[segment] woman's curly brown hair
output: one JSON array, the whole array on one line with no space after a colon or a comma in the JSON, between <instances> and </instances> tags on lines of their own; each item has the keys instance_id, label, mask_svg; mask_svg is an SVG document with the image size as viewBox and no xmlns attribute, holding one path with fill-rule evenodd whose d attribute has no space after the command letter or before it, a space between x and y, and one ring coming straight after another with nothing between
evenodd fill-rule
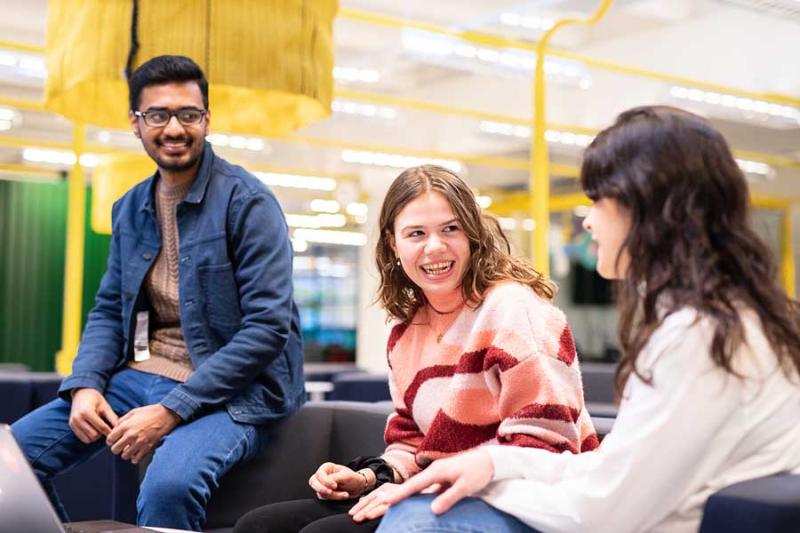
<instances>
[{"instance_id":1,"label":"woman's curly brown hair","mask_svg":"<svg viewBox=\"0 0 800 533\"><path fill-rule=\"evenodd\" d=\"M465 301L472 305L478 305L483 301L486 291L493 285L502 281L515 281L529 286L540 296L549 300L554 297L556 290L555 285L544 277L525 261L511 255L509 243L495 218L482 212L471 189L455 174L444 168L432 165L424 165L407 169L396 178L388 190L382 206L379 222L380 232L376 248L376 263L380 277L377 299L392 317L404 321L409 321L421 306L427 303L423 292L404 272L392 247L394 236L394 223L399 213L412 201L427 193L434 192L441 194L446 198L462 227L470 245L470 260L462 281L462 292Z\"/></svg>"}]
</instances>

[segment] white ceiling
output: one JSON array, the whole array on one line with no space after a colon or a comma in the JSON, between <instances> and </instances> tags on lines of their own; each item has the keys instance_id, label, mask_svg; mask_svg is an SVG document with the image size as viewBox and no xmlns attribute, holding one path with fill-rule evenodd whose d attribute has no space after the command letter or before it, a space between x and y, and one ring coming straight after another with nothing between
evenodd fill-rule
<instances>
[{"instance_id":1,"label":"white ceiling","mask_svg":"<svg viewBox=\"0 0 800 533\"><path fill-rule=\"evenodd\" d=\"M555 37L552 47L596 58L760 93L779 93L800 99L800 69L795 56L800 47L800 2L793 0L617 0L602 23L592 28L566 28ZM404 46L404 39L414 38L413 31L367 24L348 17L339 17L335 25L336 63L340 66L376 69L382 79L373 84L339 82L339 88L378 93L520 117L531 116L531 73L500 68L475 60L452 61L420 55ZM783 123L779 127L724 111L720 106L691 103L671 96L672 84L574 64L592 84L587 88L553 79L548 85L548 122L599 129L611 122L617 113L636 104L663 103L688 107L710 117L725 134L736 149L800 160L800 123ZM355 143L374 143L401 148L527 159L528 139L497 136L480 131L480 120L396 108L397 117L392 121L335 113L332 117L305 129L299 134ZM462 30L472 30L534 42L541 32L502 25L501 15L509 12L552 19L590 13L598 3L594 0L403 0L342 0L341 8L367 11ZM365 167L340 160L341 148L324 148L272 140L263 154L227 152L232 157L259 163L307 169L318 173L362 173ZM43 0L0 0L0 40L44 46L47 2ZM2 133L31 138L70 140L70 123L52 115L25 112L21 127ZM793 169L775 166L770 179L753 179L752 188L762 194L800 198L800 162ZM527 173L468 164L464 174L475 187L525 187ZM41 100L41 81L14 77L0 70L0 95ZM577 163L580 151L551 144L553 161ZM0 162L20 162L20 150L0 148ZM562 190L570 190L572 181L561 180Z\"/></svg>"}]
</instances>

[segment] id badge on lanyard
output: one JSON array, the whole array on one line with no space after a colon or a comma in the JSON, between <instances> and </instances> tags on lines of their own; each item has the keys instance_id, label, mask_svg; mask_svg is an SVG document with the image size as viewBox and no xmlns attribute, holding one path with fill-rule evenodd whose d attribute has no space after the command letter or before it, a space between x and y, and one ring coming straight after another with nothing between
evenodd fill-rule
<instances>
[{"instance_id":1,"label":"id badge on lanyard","mask_svg":"<svg viewBox=\"0 0 800 533\"><path fill-rule=\"evenodd\" d=\"M149 330L149 311L139 311L136 316L136 323L134 343L134 360L137 362L147 361L150 357L148 332Z\"/></svg>"}]
</instances>

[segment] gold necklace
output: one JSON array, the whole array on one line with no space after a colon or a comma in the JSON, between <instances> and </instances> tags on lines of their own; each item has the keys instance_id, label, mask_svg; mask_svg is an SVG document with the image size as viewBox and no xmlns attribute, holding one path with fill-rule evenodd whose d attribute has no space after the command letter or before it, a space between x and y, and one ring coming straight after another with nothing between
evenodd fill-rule
<instances>
[{"instance_id":1,"label":"gold necklace","mask_svg":"<svg viewBox=\"0 0 800 533\"><path fill-rule=\"evenodd\" d=\"M428 325L435 335L436 342L437 344L441 343L442 338L452 325L452 322L445 327L441 332L437 332L433 325L430 313L428 315ZM464 304L464 302L459 303L456 307L449 311L441 312L436 309L428 302L427 306L437 314L441 316L451 315L462 308Z\"/></svg>"}]
</instances>

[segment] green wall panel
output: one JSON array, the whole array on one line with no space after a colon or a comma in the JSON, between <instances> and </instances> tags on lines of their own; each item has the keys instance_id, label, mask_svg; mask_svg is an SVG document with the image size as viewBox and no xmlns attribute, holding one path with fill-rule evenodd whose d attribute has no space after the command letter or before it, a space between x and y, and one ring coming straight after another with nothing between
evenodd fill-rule
<instances>
[{"instance_id":1,"label":"green wall panel","mask_svg":"<svg viewBox=\"0 0 800 533\"><path fill-rule=\"evenodd\" d=\"M25 363L35 370L52 370L54 354L59 348L62 317L64 244L66 216L66 184L4 181L0 185L0 314L0 361Z\"/></svg>"},{"instance_id":2,"label":"green wall panel","mask_svg":"<svg viewBox=\"0 0 800 533\"><path fill-rule=\"evenodd\" d=\"M66 182L44 183L16 181L0 181L0 362L19 362L41 371L53 370L55 353L60 347L62 319L63 283L66 225L67 187ZM104 271L109 237L92 233L87 224L83 307L82 311L84 319L94 300L94 294ZM87 204L91 192L87 190Z\"/></svg>"}]
</instances>

